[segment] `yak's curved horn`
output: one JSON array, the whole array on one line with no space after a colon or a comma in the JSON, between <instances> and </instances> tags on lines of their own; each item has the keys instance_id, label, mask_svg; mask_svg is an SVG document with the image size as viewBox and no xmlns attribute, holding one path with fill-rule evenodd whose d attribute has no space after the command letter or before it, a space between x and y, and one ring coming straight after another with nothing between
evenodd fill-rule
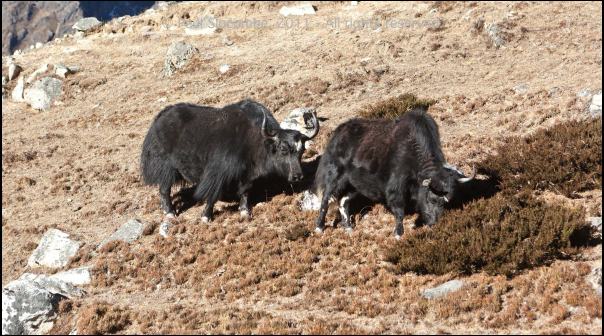
<instances>
[{"instance_id":1,"label":"yak's curved horn","mask_svg":"<svg viewBox=\"0 0 604 336\"><path fill-rule=\"evenodd\" d=\"M267 129L266 123L267 119L266 114L267 113L263 112L263 120L261 129L263 137L272 137L276 134L271 134Z\"/></svg>"},{"instance_id":2,"label":"yak's curved horn","mask_svg":"<svg viewBox=\"0 0 604 336\"><path fill-rule=\"evenodd\" d=\"M313 126L313 133L307 138L312 139L318 134L320 126L319 127L319 122L315 111L312 112L312 117L311 122Z\"/></svg>"},{"instance_id":3,"label":"yak's curved horn","mask_svg":"<svg viewBox=\"0 0 604 336\"><path fill-rule=\"evenodd\" d=\"M456 180L460 183L465 183L471 181L475 178L477 171L475 166L473 166L473 172L471 176L469 177L465 177L465 176Z\"/></svg>"}]
</instances>

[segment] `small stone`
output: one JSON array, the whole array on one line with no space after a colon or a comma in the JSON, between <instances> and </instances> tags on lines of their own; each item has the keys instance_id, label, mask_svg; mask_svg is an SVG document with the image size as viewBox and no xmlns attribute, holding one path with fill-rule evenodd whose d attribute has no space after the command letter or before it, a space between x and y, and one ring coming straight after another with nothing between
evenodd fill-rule
<instances>
[{"instance_id":1,"label":"small stone","mask_svg":"<svg viewBox=\"0 0 604 336\"><path fill-rule=\"evenodd\" d=\"M587 88L585 88L581 90L577 93L577 96L580 98L589 98L591 95L591 90Z\"/></svg>"},{"instance_id":2,"label":"small stone","mask_svg":"<svg viewBox=\"0 0 604 336\"><path fill-rule=\"evenodd\" d=\"M523 83L522 84L516 85L513 89L516 94L523 95L527 93L528 91L528 85Z\"/></svg>"},{"instance_id":3,"label":"small stone","mask_svg":"<svg viewBox=\"0 0 604 336\"><path fill-rule=\"evenodd\" d=\"M35 45L35 48L38 49L43 47L44 45L43 43L39 42L38 41Z\"/></svg>"},{"instance_id":4,"label":"small stone","mask_svg":"<svg viewBox=\"0 0 604 336\"><path fill-rule=\"evenodd\" d=\"M15 79L20 73L22 69L19 65L16 64L11 62L9 65L8 70L8 79L9 81Z\"/></svg>"},{"instance_id":5,"label":"small stone","mask_svg":"<svg viewBox=\"0 0 604 336\"><path fill-rule=\"evenodd\" d=\"M159 227L159 234L163 237L165 238L168 237L168 232L170 227L170 223L166 221L165 221L161 223Z\"/></svg>"},{"instance_id":6,"label":"small stone","mask_svg":"<svg viewBox=\"0 0 604 336\"><path fill-rule=\"evenodd\" d=\"M223 42L226 46L230 46L234 44L234 42L230 40L226 35L223 39Z\"/></svg>"},{"instance_id":7,"label":"small stone","mask_svg":"<svg viewBox=\"0 0 604 336\"><path fill-rule=\"evenodd\" d=\"M33 252L28 261L28 266L33 267L44 266L53 268L57 268L66 266L71 258L76 254L81 244L79 242L69 239L69 235L57 229L51 229L45 233L38 246Z\"/></svg>"},{"instance_id":8,"label":"small stone","mask_svg":"<svg viewBox=\"0 0 604 336\"><path fill-rule=\"evenodd\" d=\"M230 65L226 64L222 64L221 66L220 64L219 71L222 75L223 74L229 71L230 67Z\"/></svg>"},{"instance_id":9,"label":"small stone","mask_svg":"<svg viewBox=\"0 0 604 336\"><path fill-rule=\"evenodd\" d=\"M422 290L422 295L424 298L431 299L438 298L448 294L456 291L462 288L464 284L464 282L460 280L451 280L436 287L428 289Z\"/></svg>"},{"instance_id":10,"label":"small stone","mask_svg":"<svg viewBox=\"0 0 604 336\"><path fill-rule=\"evenodd\" d=\"M292 15L296 16L305 15L314 15L316 12L314 8L311 4L302 4L298 5L289 7L285 6L281 8L279 12L282 16L287 16L285 17Z\"/></svg>"},{"instance_id":11,"label":"small stone","mask_svg":"<svg viewBox=\"0 0 604 336\"><path fill-rule=\"evenodd\" d=\"M98 27L102 25L102 22L97 19L98 18L92 17L86 17L88 18L83 18L76 22L72 27L74 29L78 31L83 31L81 32L89 31Z\"/></svg>"},{"instance_id":12,"label":"small stone","mask_svg":"<svg viewBox=\"0 0 604 336\"><path fill-rule=\"evenodd\" d=\"M300 203L300 206L301 210L306 211L316 211L320 209L320 204L321 200L313 193L307 190L308 191L304 191L302 199Z\"/></svg>"},{"instance_id":13,"label":"small stone","mask_svg":"<svg viewBox=\"0 0 604 336\"><path fill-rule=\"evenodd\" d=\"M11 96L13 101L16 102L23 102L24 100L24 79L22 75L18 80L16 85L12 92Z\"/></svg>"},{"instance_id":14,"label":"small stone","mask_svg":"<svg viewBox=\"0 0 604 336\"><path fill-rule=\"evenodd\" d=\"M109 237L99 244L99 248L109 242L113 241L118 240L130 243L136 240L142 236L144 228L144 224L134 218L124 224L115 232Z\"/></svg>"}]
</instances>

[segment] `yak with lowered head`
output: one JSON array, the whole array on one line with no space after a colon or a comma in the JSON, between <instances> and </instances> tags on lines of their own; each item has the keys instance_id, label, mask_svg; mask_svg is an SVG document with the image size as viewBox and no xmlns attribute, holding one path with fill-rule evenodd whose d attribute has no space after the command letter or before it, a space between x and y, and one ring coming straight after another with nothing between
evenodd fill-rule
<instances>
[{"instance_id":1,"label":"yak with lowered head","mask_svg":"<svg viewBox=\"0 0 604 336\"><path fill-rule=\"evenodd\" d=\"M291 183L302 179L301 157L307 141L318 133L319 127L317 117L313 115L314 132L309 138L297 131L281 129L271 113L261 104L251 100L244 100L237 103L220 108L181 103L164 108L154 119L143 143L140 163L143 180L147 185L159 185L161 207L168 217L174 217L175 213L170 194L172 185L184 181L197 184L193 195L194 201L206 201L206 206L202 216L202 221L206 222L212 219L214 205L224 191L235 189L240 199L239 209L242 216L249 217L248 194L254 180L272 174L286 177Z\"/></svg>"},{"instance_id":2,"label":"yak with lowered head","mask_svg":"<svg viewBox=\"0 0 604 336\"><path fill-rule=\"evenodd\" d=\"M394 233L398 240L403 232L403 219L405 210L414 207L419 214L418 224L433 225L442 214L445 204L454 197L456 184L466 182L474 178L465 176L455 168L447 163L442 152L438 127L433 118L429 116L424 108L416 108L406 113L397 120L383 120L351 119L336 128L319 163L314 188L321 198L320 212L316 224L316 232L323 232L329 198L339 199L339 208L342 221L347 230L351 230L349 207L350 199L360 194L374 201L385 203L395 216L396 221Z\"/></svg>"}]
</instances>

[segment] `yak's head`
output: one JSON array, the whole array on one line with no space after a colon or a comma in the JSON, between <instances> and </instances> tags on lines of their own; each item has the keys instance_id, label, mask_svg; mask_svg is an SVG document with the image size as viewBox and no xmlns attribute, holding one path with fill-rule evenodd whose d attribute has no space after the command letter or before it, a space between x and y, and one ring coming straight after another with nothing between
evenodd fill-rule
<instances>
[{"instance_id":1,"label":"yak's head","mask_svg":"<svg viewBox=\"0 0 604 336\"><path fill-rule=\"evenodd\" d=\"M265 139L264 143L268 153L267 163L275 172L281 176L287 176L288 182L296 182L303 179L303 174L301 166L301 159L305 149L306 142L316 136L319 130L319 123L315 113L309 121L312 125L313 130L309 137L296 130L278 129L270 129L266 122L266 114L264 117L262 125L262 134Z\"/></svg>"},{"instance_id":2,"label":"yak's head","mask_svg":"<svg viewBox=\"0 0 604 336\"><path fill-rule=\"evenodd\" d=\"M474 179L476 174L475 168L471 177L467 177L455 167L446 163L434 174L430 177L422 180L419 187L418 198L418 206L420 211L419 224L433 225L441 216L447 203L451 201L455 195L456 186L460 183L465 183Z\"/></svg>"}]
</instances>

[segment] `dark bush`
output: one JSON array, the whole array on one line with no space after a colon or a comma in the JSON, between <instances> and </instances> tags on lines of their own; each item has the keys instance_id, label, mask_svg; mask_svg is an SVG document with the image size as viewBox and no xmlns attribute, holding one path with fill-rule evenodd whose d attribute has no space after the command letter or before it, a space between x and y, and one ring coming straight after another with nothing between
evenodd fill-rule
<instances>
[{"instance_id":1,"label":"dark bush","mask_svg":"<svg viewBox=\"0 0 604 336\"><path fill-rule=\"evenodd\" d=\"M585 121L573 121L557 125L549 129L541 130L526 138L515 137L508 140L505 145L499 148L498 153L489 157L479 165L480 170L491 176L497 176L501 182L501 190L509 194L514 194L523 190L548 190L571 197L579 192L597 189L601 189L602 169L602 128L601 119Z\"/></svg>"},{"instance_id":2,"label":"dark bush","mask_svg":"<svg viewBox=\"0 0 604 336\"><path fill-rule=\"evenodd\" d=\"M358 116L365 118L376 119L380 118L395 119L410 110L416 107L423 107L427 108L435 103L435 100L427 99L419 99L413 94L406 93L393 98L388 99L365 107L358 112Z\"/></svg>"},{"instance_id":3,"label":"dark bush","mask_svg":"<svg viewBox=\"0 0 604 336\"><path fill-rule=\"evenodd\" d=\"M549 263L555 259L569 256L576 251L576 247L587 245L591 229L585 221L584 211L578 208L571 209L558 205L550 205L536 199L528 193L513 196L500 193L492 198L479 200L471 203L463 209L448 212L433 228L423 228L410 232L402 241L385 249L385 259L395 264L397 273L414 272L422 274L444 274L450 272L461 274L469 274L485 270L489 274L502 274L510 276L521 270Z\"/></svg>"}]
</instances>

